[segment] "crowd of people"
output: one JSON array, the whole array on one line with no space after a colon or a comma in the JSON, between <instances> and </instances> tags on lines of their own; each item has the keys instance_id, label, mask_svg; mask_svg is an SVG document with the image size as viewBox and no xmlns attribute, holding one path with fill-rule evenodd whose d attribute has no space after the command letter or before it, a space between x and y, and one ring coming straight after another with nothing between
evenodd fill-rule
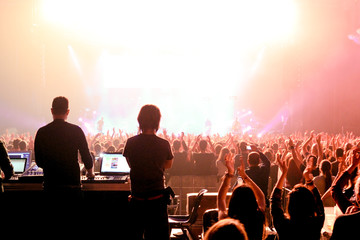
<instances>
[{"instance_id":1,"label":"crowd of people","mask_svg":"<svg viewBox=\"0 0 360 240\"><path fill-rule=\"evenodd\" d=\"M209 136L182 133L178 134L156 129L152 134L168 141L172 149L173 164L165 171L166 183L171 184L171 177L192 175L215 178L218 185L217 209L218 213L218 222L205 233L204 239L266 239L269 231L275 232L279 239L320 239L325 218L324 207L333 207L338 208L341 214L334 223L331 239L357 239L358 235L355 229L355 224L359 222L360 182L358 175L358 166L360 159L360 138L350 132L338 134L308 132L297 132L291 135L277 134L265 134L261 137L228 133L223 136L216 134ZM133 138L139 133L127 133L123 130L114 129L105 133L90 134L86 135L88 147L93 156L99 156L103 152L125 152L127 140ZM0 138L8 151L33 150L35 137L29 133L19 135L6 132ZM226 195L230 191L232 197L227 205Z\"/></svg>"}]
</instances>

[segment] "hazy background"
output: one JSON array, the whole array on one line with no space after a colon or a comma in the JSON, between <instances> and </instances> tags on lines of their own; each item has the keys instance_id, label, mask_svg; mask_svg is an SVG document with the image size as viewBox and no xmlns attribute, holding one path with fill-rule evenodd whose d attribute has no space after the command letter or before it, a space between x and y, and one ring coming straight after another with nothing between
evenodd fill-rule
<instances>
[{"instance_id":1,"label":"hazy background","mask_svg":"<svg viewBox=\"0 0 360 240\"><path fill-rule=\"evenodd\" d=\"M158 104L163 114L162 124L168 131L201 133L228 132L237 117L241 123L242 129L250 127L252 132L283 131L288 132L310 130L333 132L352 131L360 135L359 119L360 63L360 2L354 0L232 1L112 1L0 0L0 79L1 83L0 106L0 134L7 130L33 133L41 126L51 120L50 110L52 98L61 95L69 98L71 111L69 121L81 125L87 131L96 132L96 122L104 116L106 129L121 128L129 132L137 130L136 116L141 106L146 103Z\"/></svg>"}]
</instances>

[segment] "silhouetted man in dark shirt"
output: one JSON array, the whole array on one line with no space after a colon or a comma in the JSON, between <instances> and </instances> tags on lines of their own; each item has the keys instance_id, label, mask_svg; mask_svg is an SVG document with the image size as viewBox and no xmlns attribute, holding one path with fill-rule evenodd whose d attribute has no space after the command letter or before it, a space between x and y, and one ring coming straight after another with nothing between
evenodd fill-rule
<instances>
[{"instance_id":1,"label":"silhouetted man in dark shirt","mask_svg":"<svg viewBox=\"0 0 360 240\"><path fill-rule=\"evenodd\" d=\"M68 100L64 97L56 97L53 101L51 110L53 117L53 121L45 126L40 128L36 134L34 147L36 164L43 169L44 175L44 179L43 186L47 197L45 204L49 214L54 211L58 214L76 213L81 202L82 198L80 175L80 169L78 157L79 152L82 160L87 171L87 177L94 177L93 164L93 160L90 154L85 136L80 127L70 123L66 122L67 117L69 113L68 104ZM69 220L69 215L66 219L60 220L65 222Z\"/></svg>"},{"instance_id":2,"label":"silhouetted man in dark shirt","mask_svg":"<svg viewBox=\"0 0 360 240\"><path fill-rule=\"evenodd\" d=\"M199 146L200 152L193 152L192 156L194 163L194 167L193 174L196 175L200 176L207 175L216 175L217 171L216 165L215 160L216 162L215 154L212 152L206 152L207 147L207 143L206 140L201 140L199 144Z\"/></svg>"},{"instance_id":3,"label":"silhouetted man in dark shirt","mask_svg":"<svg viewBox=\"0 0 360 240\"><path fill-rule=\"evenodd\" d=\"M266 197L268 196L267 193L268 189L268 182L270 171L270 162L268 159L262 152L258 151L252 151L248 156L248 160L249 168L246 169L246 173L259 187L263 192ZM260 163L260 159L261 161L263 163Z\"/></svg>"}]
</instances>

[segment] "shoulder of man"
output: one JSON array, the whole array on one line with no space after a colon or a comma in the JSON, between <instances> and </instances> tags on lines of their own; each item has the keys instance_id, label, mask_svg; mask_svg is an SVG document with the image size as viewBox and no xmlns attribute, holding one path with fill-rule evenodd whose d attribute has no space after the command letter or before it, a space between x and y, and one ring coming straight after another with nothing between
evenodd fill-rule
<instances>
[{"instance_id":1,"label":"shoulder of man","mask_svg":"<svg viewBox=\"0 0 360 240\"><path fill-rule=\"evenodd\" d=\"M83 129L78 125L72 123L66 122L65 121L66 126L70 129L74 131L77 131L79 133L84 133Z\"/></svg>"}]
</instances>

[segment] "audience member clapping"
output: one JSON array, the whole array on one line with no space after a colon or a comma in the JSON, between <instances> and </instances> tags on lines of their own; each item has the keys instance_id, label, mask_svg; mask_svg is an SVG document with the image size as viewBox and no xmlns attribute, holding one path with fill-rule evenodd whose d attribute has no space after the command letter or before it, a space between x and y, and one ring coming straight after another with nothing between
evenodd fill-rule
<instances>
[{"instance_id":1,"label":"audience member clapping","mask_svg":"<svg viewBox=\"0 0 360 240\"><path fill-rule=\"evenodd\" d=\"M323 204L321 200L320 195L317 189L314 185L311 173L312 171L311 165L307 166L303 174L306 184L297 184L288 194L288 202L287 209L283 209L281 202L282 189L284 185L285 179L288 172L288 163L282 160L278 157L278 162L282 173L273 191L271 198L271 212L274 226L276 230L280 240L289 239L310 239L319 240L325 217Z\"/></svg>"},{"instance_id":2,"label":"audience member clapping","mask_svg":"<svg viewBox=\"0 0 360 240\"><path fill-rule=\"evenodd\" d=\"M260 188L248 177L245 171L243 161L240 161L240 166L238 169L238 173L244 183L237 186L232 192L228 208L226 206L226 196L230 187L231 179L234 175L235 171L234 166L234 161L232 153L230 153L226 156L225 160L227 168L227 172L224 176L218 194L218 202L219 220L229 217L240 221L244 226L249 239L250 240L259 240L263 239L265 232L265 213L264 215L266 204L264 195Z\"/></svg>"}]
</instances>

